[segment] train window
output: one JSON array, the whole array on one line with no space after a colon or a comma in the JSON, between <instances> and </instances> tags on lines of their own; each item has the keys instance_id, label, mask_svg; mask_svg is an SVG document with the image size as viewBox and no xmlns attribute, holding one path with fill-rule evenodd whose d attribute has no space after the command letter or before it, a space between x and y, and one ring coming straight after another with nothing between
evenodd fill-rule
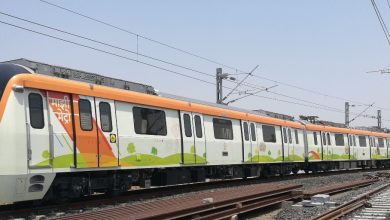
<instances>
[{"instance_id":1,"label":"train window","mask_svg":"<svg viewBox=\"0 0 390 220\"><path fill-rule=\"evenodd\" d=\"M202 128L201 119L199 115L195 115L194 119L195 125L196 134L197 138L202 138L203 136Z\"/></svg>"},{"instance_id":2,"label":"train window","mask_svg":"<svg viewBox=\"0 0 390 220\"><path fill-rule=\"evenodd\" d=\"M164 136L167 135L166 116L164 111L160 110L152 109L137 107L133 107L133 115L135 132L138 134L153 135L160 135Z\"/></svg>"},{"instance_id":3,"label":"train window","mask_svg":"<svg viewBox=\"0 0 390 220\"><path fill-rule=\"evenodd\" d=\"M186 137L192 137L192 133L191 118L189 114L184 114L183 117L184 125L184 129Z\"/></svg>"},{"instance_id":4,"label":"train window","mask_svg":"<svg viewBox=\"0 0 390 220\"><path fill-rule=\"evenodd\" d=\"M246 122L243 123L244 137L245 141L249 141L249 132L248 123Z\"/></svg>"},{"instance_id":5,"label":"train window","mask_svg":"<svg viewBox=\"0 0 390 220\"><path fill-rule=\"evenodd\" d=\"M383 138L378 138L378 144L380 148L384 148L385 146L384 147L384 142Z\"/></svg>"},{"instance_id":6,"label":"train window","mask_svg":"<svg viewBox=\"0 0 390 220\"><path fill-rule=\"evenodd\" d=\"M224 139L233 140L233 134L232 121L230 120L215 118L213 118L214 137L217 139Z\"/></svg>"},{"instance_id":7,"label":"train window","mask_svg":"<svg viewBox=\"0 0 390 220\"><path fill-rule=\"evenodd\" d=\"M366 147L367 146L366 137L367 136L359 136L359 143L360 147Z\"/></svg>"},{"instance_id":8,"label":"train window","mask_svg":"<svg viewBox=\"0 0 390 220\"><path fill-rule=\"evenodd\" d=\"M352 140L353 142L353 146L356 146L356 136L353 136Z\"/></svg>"},{"instance_id":9,"label":"train window","mask_svg":"<svg viewBox=\"0 0 390 220\"><path fill-rule=\"evenodd\" d=\"M332 145L331 138L330 140L330 135L331 134L327 133L327 141L328 145Z\"/></svg>"},{"instance_id":10,"label":"train window","mask_svg":"<svg viewBox=\"0 0 390 220\"><path fill-rule=\"evenodd\" d=\"M30 122L31 126L32 127L36 129L40 129L44 128L44 122L43 103L42 97L40 94L34 93L30 93L28 97L29 105Z\"/></svg>"},{"instance_id":11,"label":"train window","mask_svg":"<svg viewBox=\"0 0 390 220\"><path fill-rule=\"evenodd\" d=\"M251 123L250 125L251 135L252 141L256 141L256 128L254 123Z\"/></svg>"},{"instance_id":12,"label":"train window","mask_svg":"<svg viewBox=\"0 0 390 220\"><path fill-rule=\"evenodd\" d=\"M314 145L318 145L317 134L317 132L313 132L314 144Z\"/></svg>"},{"instance_id":13,"label":"train window","mask_svg":"<svg viewBox=\"0 0 390 220\"><path fill-rule=\"evenodd\" d=\"M372 137L369 137L369 146L372 147L373 147Z\"/></svg>"},{"instance_id":14,"label":"train window","mask_svg":"<svg viewBox=\"0 0 390 220\"><path fill-rule=\"evenodd\" d=\"M276 143L276 135L275 128L274 126L262 125L263 137L264 142L269 142Z\"/></svg>"},{"instance_id":15,"label":"train window","mask_svg":"<svg viewBox=\"0 0 390 220\"><path fill-rule=\"evenodd\" d=\"M287 140L287 135L286 128L283 128L283 139L284 143L287 143L288 139Z\"/></svg>"},{"instance_id":16,"label":"train window","mask_svg":"<svg viewBox=\"0 0 390 220\"><path fill-rule=\"evenodd\" d=\"M298 131L299 130L294 130L295 132L295 138L296 144L299 144Z\"/></svg>"},{"instance_id":17,"label":"train window","mask_svg":"<svg viewBox=\"0 0 390 220\"><path fill-rule=\"evenodd\" d=\"M344 146L344 135L342 134L335 134L335 142L336 146Z\"/></svg>"},{"instance_id":18,"label":"train window","mask_svg":"<svg viewBox=\"0 0 390 220\"><path fill-rule=\"evenodd\" d=\"M92 124L92 119L91 104L89 100L83 99L79 99L78 106L79 104L79 114L80 126L82 130L87 131L91 131L93 127Z\"/></svg>"},{"instance_id":19,"label":"train window","mask_svg":"<svg viewBox=\"0 0 390 220\"><path fill-rule=\"evenodd\" d=\"M110 104L106 102L101 102L99 103L100 121L101 127L104 132L112 132L112 124L111 109Z\"/></svg>"},{"instance_id":20,"label":"train window","mask_svg":"<svg viewBox=\"0 0 390 220\"><path fill-rule=\"evenodd\" d=\"M288 133L289 143L292 144L292 137L291 130L292 129L288 128Z\"/></svg>"},{"instance_id":21,"label":"train window","mask_svg":"<svg viewBox=\"0 0 390 220\"><path fill-rule=\"evenodd\" d=\"M324 133L322 133L323 145L327 145L326 138L326 134Z\"/></svg>"}]
</instances>

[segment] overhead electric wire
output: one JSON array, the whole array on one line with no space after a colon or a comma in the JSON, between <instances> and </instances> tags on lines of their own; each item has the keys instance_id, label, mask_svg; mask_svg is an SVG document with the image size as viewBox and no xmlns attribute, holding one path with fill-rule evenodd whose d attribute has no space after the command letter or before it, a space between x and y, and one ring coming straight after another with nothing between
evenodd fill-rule
<instances>
[{"instance_id":1,"label":"overhead electric wire","mask_svg":"<svg viewBox=\"0 0 390 220\"><path fill-rule=\"evenodd\" d=\"M214 86L215 84L211 82L181 73L165 68L148 63L144 62L124 56L107 51L97 48L65 39L55 36L37 31L27 28L23 27L3 21L0 20L0 23L16 28L22 30L33 33L60 41L78 46L89 49L95 51L110 55L130 61L131 61L152 67L158 69L178 75L209 84ZM309 105L286 100L279 99L271 97L256 95L255 93L253 96L266 99L292 104L317 109L336 112L340 113L339 111L335 111L327 108L322 108L318 106ZM224 88L232 89L233 88L229 87L224 86Z\"/></svg>"},{"instance_id":2,"label":"overhead electric wire","mask_svg":"<svg viewBox=\"0 0 390 220\"><path fill-rule=\"evenodd\" d=\"M65 34L75 37L82 38L80 39L86 40L116 49L134 54L136 54L146 58L167 64L184 69L194 72L198 73L214 78L215 76L211 74L207 73L191 68L180 65L143 54L133 51L117 46L87 37L76 34L56 28L26 19L3 12L0 11L0 14L19 20L32 24L52 30ZM233 91L238 88L241 84L258 90L260 89L280 96L298 101L312 104L331 109L338 111L342 111L342 110L324 105L316 103L311 101L293 97L279 93L268 91L270 90L264 90L266 87L248 83L244 82L244 80L238 83L233 80L227 80L237 85L230 91ZM245 79L249 76L253 75L248 73L244 79ZM226 97L231 94L229 94L224 97Z\"/></svg>"},{"instance_id":3,"label":"overhead electric wire","mask_svg":"<svg viewBox=\"0 0 390 220\"><path fill-rule=\"evenodd\" d=\"M175 71L171 70L152 64L141 61L124 56L104 50L93 47L83 44L68 40L58 37L44 33L40 32L30 29L13 24L6 22L0 20L0 23L17 28L23 30L54 39L58 40L75 45L89 49L103 53L117 57L131 61L135 62L152 67L158 69L173 73L177 75L178 75L189 78L206 83L214 85L214 83L198 78L191 76Z\"/></svg>"},{"instance_id":4,"label":"overhead electric wire","mask_svg":"<svg viewBox=\"0 0 390 220\"><path fill-rule=\"evenodd\" d=\"M156 40L123 28L116 25L114 25L102 20L88 16L79 12L64 7L50 2L45 0L38 0L41 1L41 2L52 6L66 11L71 13L88 19L99 23L104 25L118 30L132 35L143 39L149 41L169 48L186 54L218 65L234 70L238 70L238 69L222 63L202 56L196 54L192 52L187 51L160 41Z\"/></svg>"},{"instance_id":5,"label":"overhead electric wire","mask_svg":"<svg viewBox=\"0 0 390 220\"><path fill-rule=\"evenodd\" d=\"M99 44L106 46L123 51L134 54L153 60L167 64L177 67L181 68L195 72L205 75L213 77L215 77L211 74L210 74L188 67L187 67L180 65L167 61L157 58L150 56L134 51L110 44L87 37L76 34L56 28L49 26L36 22L16 16L3 12L0 11L0 14L19 20L39 26L52 30L72 36L76 37L93 42Z\"/></svg>"},{"instance_id":6,"label":"overhead electric wire","mask_svg":"<svg viewBox=\"0 0 390 220\"><path fill-rule=\"evenodd\" d=\"M390 47L390 34L385 23L381 14L374 0L371 0L371 3L373 7L380 24L383 31L385 35L387 41Z\"/></svg>"},{"instance_id":7,"label":"overhead electric wire","mask_svg":"<svg viewBox=\"0 0 390 220\"><path fill-rule=\"evenodd\" d=\"M48 5L62 10L87 19L104 25L137 37L137 41L139 37L140 38L166 47L180 52L200 59L204 60L208 62L222 66L232 70L239 71L244 73L248 73L247 72L239 69L239 68L231 66L200 55L194 53L187 50L181 49L177 47L151 38L129 30L107 22L100 19L95 18L74 10L53 3L46 0L37 0L43 3ZM362 104L368 107L368 104L357 101L347 99L335 96L322 93L287 83L282 82L264 77L253 75L255 77L283 85L303 91L330 98L335 99L346 101L353 103ZM374 106L381 109L390 111L390 109L382 108L383 107Z\"/></svg>"},{"instance_id":8,"label":"overhead electric wire","mask_svg":"<svg viewBox=\"0 0 390 220\"><path fill-rule=\"evenodd\" d=\"M361 116L363 116L361 115L365 112L375 104L373 102L371 105L367 107L360 113L355 117L349 121L349 123L353 121L357 118Z\"/></svg>"}]
</instances>

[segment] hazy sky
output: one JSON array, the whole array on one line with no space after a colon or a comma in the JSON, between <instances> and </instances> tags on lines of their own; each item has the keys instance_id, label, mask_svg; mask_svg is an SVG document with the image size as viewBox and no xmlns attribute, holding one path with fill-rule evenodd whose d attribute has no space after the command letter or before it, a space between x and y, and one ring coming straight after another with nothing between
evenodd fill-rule
<instances>
[{"instance_id":1,"label":"hazy sky","mask_svg":"<svg viewBox=\"0 0 390 220\"><path fill-rule=\"evenodd\" d=\"M270 90L283 96L261 91L258 95L290 102L303 103L305 106L257 97L250 97L236 102L231 105L248 109L263 109L295 116L302 115L318 115L321 119L344 123L344 99L367 104L375 103L375 107L369 109L366 114L375 115L378 108L382 106L383 124L390 128L390 103L389 92L390 74L368 74L367 71L390 67L390 47L387 43L372 6L370 0L332 0L314 1L310 0L284 1L248 1L207 0L187 1L171 0L149 1L47 0L51 2L118 26L128 30L239 69L249 71L258 65L255 75L279 81L339 98L332 98L304 91L281 84ZM0 24L0 61L23 58L74 68L151 85L160 91L208 101L215 102L215 86L123 59L41 36ZM36 0L1 0L0 11L98 40L134 51L138 50L136 37L63 11ZM138 49L140 53L214 75L216 68L221 66L196 58L139 38ZM136 55L85 41L0 15L0 21L4 21L96 47L131 58L137 59ZM140 60L214 83L215 78L143 58L138 56ZM385 20L390 28L390 8L385 0L377 0L377 4ZM255 77L249 77L247 83L268 87L279 84ZM376 119L357 118L351 125L376 125ZM352 113L359 113L367 107L359 105L350 109ZM224 72L235 73L237 71L224 67ZM325 106L330 106L334 111L324 110ZM230 88L235 84L224 83ZM249 88L240 87L241 92Z\"/></svg>"}]
</instances>

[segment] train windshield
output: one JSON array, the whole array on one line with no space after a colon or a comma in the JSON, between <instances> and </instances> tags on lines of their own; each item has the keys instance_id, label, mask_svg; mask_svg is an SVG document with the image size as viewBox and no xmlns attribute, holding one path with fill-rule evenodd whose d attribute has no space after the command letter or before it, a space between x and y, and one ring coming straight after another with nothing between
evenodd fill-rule
<instances>
[{"instance_id":1,"label":"train windshield","mask_svg":"<svg viewBox=\"0 0 390 220\"><path fill-rule=\"evenodd\" d=\"M22 73L26 73L30 72L21 66L13 64L7 63L0 63L0 101L2 97L2 96L6 86L7 86L9 80L15 75Z\"/></svg>"}]
</instances>

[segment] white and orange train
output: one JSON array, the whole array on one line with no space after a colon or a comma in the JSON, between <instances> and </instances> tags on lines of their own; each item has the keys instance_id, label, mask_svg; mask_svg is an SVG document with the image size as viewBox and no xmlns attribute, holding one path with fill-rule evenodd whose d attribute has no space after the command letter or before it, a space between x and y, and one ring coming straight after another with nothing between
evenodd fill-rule
<instances>
[{"instance_id":1,"label":"white and orange train","mask_svg":"<svg viewBox=\"0 0 390 220\"><path fill-rule=\"evenodd\" d=\"M273 118L249 111L193 101L162 97L154 93L152 87L22 59L0 63L0 204L8 204L23 201L59 198L76 198L98 192L127 191L132 184L147 185L164 185L203 181L207 178L245 177L266 175L295 173L300 170L313 171L371 166L379 167L389 166L390 134L345 128L341 128Z\"/></svg>"}]
</instances>

